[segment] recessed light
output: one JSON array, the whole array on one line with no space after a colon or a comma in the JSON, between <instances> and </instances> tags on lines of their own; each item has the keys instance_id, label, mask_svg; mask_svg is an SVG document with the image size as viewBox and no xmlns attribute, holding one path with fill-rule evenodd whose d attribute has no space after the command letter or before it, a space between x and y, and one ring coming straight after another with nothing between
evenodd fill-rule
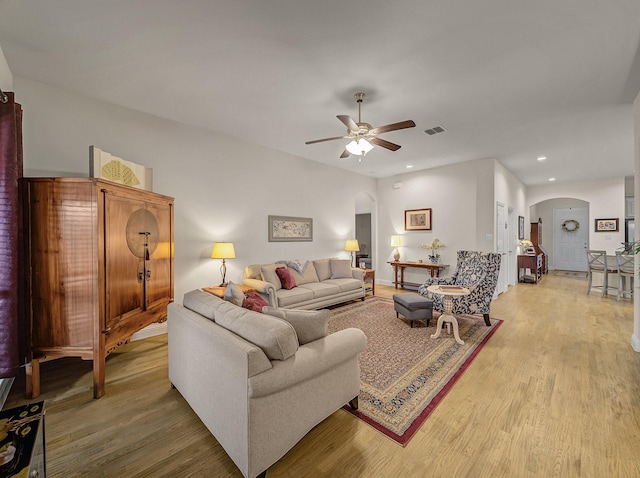
<instances>
[{"instance_id":1,"label":"recessed light","mask_svg":"<svg viewBox=\"0 0 640 478\"><path fill-rule=\"evenodd\" d=\"M413 168L413 165L406 165L407 170L408 169Z\"/></svg>"},{"instance_id":2,"label":"recessed light","mask_svg":"<svg viewBox=\"0 0 640 478\"><path fill-rule=\"evenodd\" d=\"M554 181L557 179L554 177L552 177L547 180L549 181Z\"/></svg>"},{"instance_id":3,"label":"recessed light","mask_svg":"<svg viewBox=\"0 0 640 478\"><path fill-rule=\"evenodd\" d=\"M539 161L543 161L547 159L547 157L545 156L540 156L536 159Z\"/></svg>"}]
</instances>

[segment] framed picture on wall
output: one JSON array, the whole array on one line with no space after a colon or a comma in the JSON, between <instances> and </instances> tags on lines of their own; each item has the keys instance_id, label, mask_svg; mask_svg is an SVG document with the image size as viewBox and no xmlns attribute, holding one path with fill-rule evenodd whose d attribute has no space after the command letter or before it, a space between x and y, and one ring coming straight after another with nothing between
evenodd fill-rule
<instances>
[{"instance_id":1,"label":"framed picture on wall","mask_svg":"<svg viewBox=\"0 0 640 478\"><path fill-rule=\"evenodd\" d=\"M619 232L619 218L612 218L610 219L595 219L595 232Z\"/></svg>"},{"instance_id":2,"label":"framed picture on wall","mask_svg":"<svg viewBox=\"0 0 640 478\"><path fill-rule=\"evenodd\" d=\"M524 217L522 216L518 216L518 239L522 241L525 237L524 222Z\"/></svg>"},{"instance_id":3,"label":"framed picture on wall","mask_svg":"<svg viewBox=\"0 0 640 478\"><path fill-rule=\"evenodd\" d=\"M309 242L313 240L313 222L312 218L282 216L268 215L268 242Z\"/></svg>"},{"instance_id":4,"label":"framed picture on wall","mask_svg":"<svg viewBox=\"0 0 640 478\"><path fill-rule=\"evenodd\" d=\"M405 210L405 231L428 230L432 229L432 208L425 208L423 209Z\"/></svg>"}]
</instances>

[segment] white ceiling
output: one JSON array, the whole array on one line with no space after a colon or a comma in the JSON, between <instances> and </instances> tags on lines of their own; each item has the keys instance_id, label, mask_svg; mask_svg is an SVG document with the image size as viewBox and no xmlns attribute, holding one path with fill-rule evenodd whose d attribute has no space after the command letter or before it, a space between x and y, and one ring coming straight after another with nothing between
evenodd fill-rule
<instances>
[{"instance_id":1,"label":"white ceiling","mask_svg":"<svg viewBox=\"0 0 640 478\"><path fill-rule=\"evenodd\" d=\"M223 133L292 154L375 177L385 177L434 166L485 158L496 158L526 185L545 184L551 176L561 182L633 175L633 128L632 103L640 88L640 0L366 0L235 0L0 0L0 44L14 76L25 77L152 114ZM355 157L339 159L346 140L307 145L304 141L346 134L346 129L335 115L348 114L358 121L354 92L366 92L361 118L375 127L412 118L418 127L387 133L380 137L402 145L396 153L377 147L359 163ZM447 131L431 137L423 131L440 124ZM535 160L541 154L549 158L542 163Z\"/></svg>"}]
</instances>

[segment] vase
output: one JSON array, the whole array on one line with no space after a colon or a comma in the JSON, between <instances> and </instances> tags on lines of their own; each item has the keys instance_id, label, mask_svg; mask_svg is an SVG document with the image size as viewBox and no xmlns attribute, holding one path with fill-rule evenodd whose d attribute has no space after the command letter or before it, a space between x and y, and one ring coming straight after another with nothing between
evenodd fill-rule
<instances>
[{"instance_id":1,"label":"vase","mask_svg":"<svg viewBox=\"0 0 640 478\"><path fill-rule=\"evenodd\" d=\"M430 260L432 264L437 264L439 260L439 258L437 257L431 257Z\"/></svg>"}]
</instances>

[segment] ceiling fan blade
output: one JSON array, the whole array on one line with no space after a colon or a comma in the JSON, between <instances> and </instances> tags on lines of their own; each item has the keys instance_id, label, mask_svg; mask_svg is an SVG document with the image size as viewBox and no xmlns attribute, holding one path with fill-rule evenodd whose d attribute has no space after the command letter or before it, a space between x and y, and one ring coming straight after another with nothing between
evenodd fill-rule
<instances>
[{"instance_id":1,"label":"ceiling fan blade","mask_svg":"<svg viewBox=\"0 0 640 478\"><path fill-rule=\"evenodd\" d=\"M343 159L349 157L350 154L348 150L346 148L341 155L340 158Z\"/></svg>"},{"instance_id":2,"label":"ceiling fan blade","mask_svg":"<svg viewBox=\"0 0 640 478\"><path fill-rule=\"evenodd\" d=\"M344 139L344 136L339 136L335 137L326 138L315 140L305 142L306 145L322 142L335 140Z\"/></svg>"},{"instance_id":3,"label":"ceiling fan blade","mask_svg":"<svg viewBox=\"0 0 640 478\"><path fill-rule=\"evenodd\" d=\"M370 131L374 134L379 134L383 133L402 129L411 128L416 126L413 120L407 120L400 122L386 125L375 128Z\"/></svg>"},{"instance_id":4,"label":"ceiling fan blade","mask_svg":"<svg viewBox=\"0 0 640 478\"><path fill-rule=\"evenodd\" d=\"M359 127L349 115L338 115L337 117L340 121L344 123L350 131L355 131L355 132L359 131Z\"/></svg>"},{"instance_id":5,"label":"ceiling fan blade","mask_svg":"<svg viewBox=\"0 0 640 478\"><path fill-rule=\"evenodd\" d=\"M390 142L380 138L375 137L369 139L369 142L378 146L394 151L398 150L402 146Z\"/></svg>"}]
</instances>

